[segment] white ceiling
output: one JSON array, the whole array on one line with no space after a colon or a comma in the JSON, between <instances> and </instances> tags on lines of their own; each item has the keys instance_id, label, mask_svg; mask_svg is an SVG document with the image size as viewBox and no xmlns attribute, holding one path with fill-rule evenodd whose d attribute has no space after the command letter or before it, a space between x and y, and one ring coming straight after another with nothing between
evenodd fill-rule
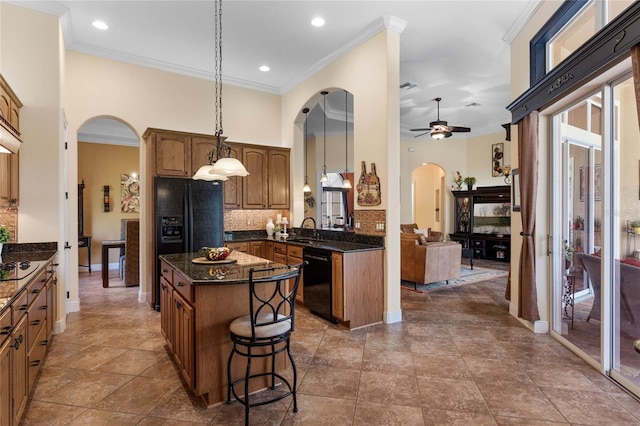
<instances>
[{"instance_id":1,"label":"white ceiling","mask_svg":"<svg viewBox=\"0 0 640 426\"><path fill-rule=\"evenodd\" d=\"M426 127L436 119L436 97L441 97L440 117L451 125L471 127L471 134L454 134L454 138L472 137L502 131L501 124L511 121L505 106L511 102L509 43L536 8L540 0L486 0L343 1L225 0L222 5L223 47L223 82L244 86L272 93L283 94L324 66L384 28L388 22L406 24L400 38L400 81L418 84L414 89L400 91L400 121L403 137L413 137L410 128ZM66 49L213 80L214 64L214 6L212 1L18 1L10 3L61 16ZM98 18L111 26L107 31L96 30L90 23ZM88 134L102 133L107 123L96 123L96 128L82 129ZM309 23L316 16L324 17L326 24L319 29ZM343 105L329 105L327 110L342 111ZM264 63L272 69L266 73L257 70Z\"/></svg>"}]
</instances>

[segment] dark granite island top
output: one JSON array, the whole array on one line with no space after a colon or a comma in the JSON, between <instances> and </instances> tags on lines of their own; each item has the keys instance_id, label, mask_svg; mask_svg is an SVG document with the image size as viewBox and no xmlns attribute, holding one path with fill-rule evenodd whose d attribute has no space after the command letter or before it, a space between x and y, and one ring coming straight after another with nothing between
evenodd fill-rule
<instances>
[{"instance_id":1,"label":"dark granite island top","mask_svg":"<svg viewBox=\"0 0 640 426\"><path fill-rule=\"evenodd\" d=\"M233 263L227 263L213 262L205 264L197 263L192 262L195 259L205 260L200 253L189 253L171 254L159 255L160 259L164 261L181 274L191 280L192 285L208 285L241 284L249 282L249 273L252 268L256 269L286 267L285 265L238 251L232 251L226 260L233 260ZM268 274L256 275L260 277Z\"/></svg>"}]
</instances>

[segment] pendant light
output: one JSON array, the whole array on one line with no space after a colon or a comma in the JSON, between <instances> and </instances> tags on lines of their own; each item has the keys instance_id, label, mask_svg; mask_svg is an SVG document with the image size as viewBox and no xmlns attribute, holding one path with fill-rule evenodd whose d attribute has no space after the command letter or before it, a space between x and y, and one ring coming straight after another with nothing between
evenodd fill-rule
<instances>
[{"instance_id":1,"label":"pendant light","mask_svg":"<svg viewBox=\"0 0 640 426\"><path fill-rule=\"evenodd\" d=\"M222 0L215 0L214 34L215 38L215 69L214 73L215 87L215 125L216 147L209 154L209 164L201 167L192 178L211 181L224 180L231 176L246 176L249 174L241 162L237 159L231 157L231 147L225 143L222 135L223 131L222 118Z\"/></svg>"},{"instance_id":2,"label":"pendant light","mask_svg":"<svg viewBox=\"0 0 640 426\"><path fill-rule=\"evenodd\" d=\"M348 173L348 93L345 89L345 168L343 182L342 188L346 189L351 189L352 185L347 175Z\"/></svg>"},{"instance_id":3,"label":"pendant light","mask_svg":"<svg viewBox=\"0 0 640 426\"><path fill-rule=\"evenodd\" d=\"M326 91L322 91L321 93L323 96L323 118L324 122L323 129L323 135L324 139L323 148L324 151L323 156L323 166L322 170L323 170L320 181L322 183L328 183L328 177L326 173L326 95L329 93Z\"/></svg>"},{"instance_id":4,"label":"pendant light","mask_svg":"<svg viewBox=\"0 0 640 426\"><path fill-rule=\"evenodd\" d=\"M305 108L301 111L305 114L304 125L304 133L303 137L304 143L304 149L305 161L304 165L305 177L305 181L303 189L303 193L310 193L311 189L308 182L307 167L307 120L308 116L309 108Z\"/></svg>"}]
</instances>

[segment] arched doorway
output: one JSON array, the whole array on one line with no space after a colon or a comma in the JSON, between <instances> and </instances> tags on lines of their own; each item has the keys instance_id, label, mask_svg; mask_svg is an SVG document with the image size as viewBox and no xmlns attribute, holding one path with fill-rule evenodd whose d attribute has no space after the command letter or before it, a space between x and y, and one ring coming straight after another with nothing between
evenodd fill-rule
<instances>
[{"instance_id":1,"label":"arched doorway","mask_svg":"<svg viewBox=\"0 0 640 426\"><path fill-rule=\"evenodd\" d=\"M446 215L445 206L445 171L439 166L435 164L424 164L414 169L411 175L412 193L412 206L413 222L418 224L419 228L430 228L434 231L445 232L445 219Z\"/></svg>"},{"instance_id":2,"label":"arched doorway","mask_svg":"<svg viewBox=\"0 0 640 426\"><path fill-rule=\"evenodd\" d=\"M101 274L102 258L101 249L103 240L118 240L122 238L123 220L140 219L139 205L140 195L136 190L140 172L140 139L129 124L116 117L101 116L86 121L77 131L78 151L77 159L78 203L78 270ZM120 253L116 250L110 250L107 264L109 268L118 270L120 266ZM117 273L113 271L112 275L119 278Z\"/></svg>"}]
</instances>

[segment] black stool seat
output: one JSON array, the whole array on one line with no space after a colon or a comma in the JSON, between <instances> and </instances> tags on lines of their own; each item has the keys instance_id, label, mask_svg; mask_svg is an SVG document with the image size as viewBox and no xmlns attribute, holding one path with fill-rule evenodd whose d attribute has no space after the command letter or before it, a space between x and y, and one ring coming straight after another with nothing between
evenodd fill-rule
<instances>
[{"instance_id":1,"label":"black stool seat","mask_svg":"<svg viewBox=\"0 0 640 426\"><path fill-rule=\"evenodd\" d=\"M249 425L249 408L278 401L289 396L293 396L293 411L298 412L296 396L297 378L296 366L290 350L290 335L294 331L295 301L303 264L279 268L251 269L249 275L249 314L233 320L229 327L233 348L229 357L227 370L228 380L228 394L227 403L231 403L233 397L245 407L245 425ZM283 388L281 392L269 398L257 398L249 395L250 381L262 377L270 378L270 387L274 390L279 383ZM290 381L275 370L276 356L281 353L286 353L290 361L294 377ZM230 374L234 355L245 357L247 361L245 376L234 381ZM253 358L270 357L271 370L261 373L251 374L251 363ZM244 384L242 392L236 392L236 386Z\"/></svg>"}]
</instances>

